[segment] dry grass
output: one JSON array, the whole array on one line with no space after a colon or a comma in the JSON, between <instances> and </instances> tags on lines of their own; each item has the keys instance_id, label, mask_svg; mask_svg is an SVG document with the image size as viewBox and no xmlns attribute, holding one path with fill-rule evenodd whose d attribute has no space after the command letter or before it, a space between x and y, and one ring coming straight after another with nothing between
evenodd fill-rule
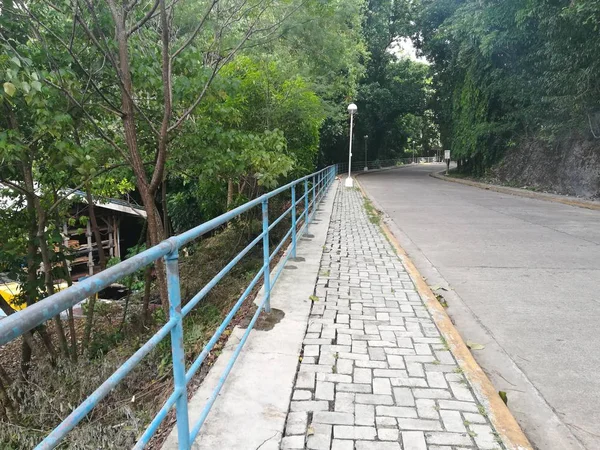
<instances>
[{"instance_id":1,"label":"dry grass","mask_svg":"<svg viewBox=\"0 0 600 450\"><path fill-rule=\"evenodd\" d=\"M143 327L138 319L141 306L140 296L132 296L130 313L125 329L118 331L121 311L119 306L100 315L95 325L90 357L80 357L77 362L61 360L54 367L39 348L34 354L28 381L13 382L9 390L14 404L18 405L18 423L10 423L5 416L0 421L0 449L30 449L43 438L130 356L165 322L165 316L160 308L155 308L151 323ZM156 412L172 392L172 368L169 338L166 338L68 435L59 448L80 449L120 449L132 447ZM201 351L225 316L262 265L262 247L259 243L196 307L184 320L184 340L188 367ZM250 219L246 224L234 225L188 248L189 255L180 257L180 271L182 298L186 302L197 292L255 236L260 227ZM207 358L188 388L189 396L193 394L218 356L232 327L255 311L253 300L259 283ZM0 360L4 369L16 380L19 372L20 339L0 348ZM148 448L159 448L174 423L174 415L172 410ZM83 320L79 320L77 326L79 341L82 334ZM282 236L286 224L272 234Z\"/></svg>"}]
</instances>

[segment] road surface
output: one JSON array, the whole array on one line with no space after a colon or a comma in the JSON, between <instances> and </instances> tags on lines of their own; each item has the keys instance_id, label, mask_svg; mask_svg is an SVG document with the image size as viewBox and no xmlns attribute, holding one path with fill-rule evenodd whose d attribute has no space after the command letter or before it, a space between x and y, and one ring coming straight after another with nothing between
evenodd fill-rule
<instances>
[{"instance_id":1,"label":"road surface","mask_svg":"<svg viewBox=\"0 0 600 450\"><path fill-rule=\"evenodd\" d=\"M419 165L361 175L358 180L386 216L392 230L431 286L447 287L448 291L438 290L448 301L450 315L464 338L485 345L485 349L473 353L496 387L508 393L508 405L535 447L542 450L600 449L600 212L539 200L529 199L439 180L428 176L430 172L443 170L443 165Z\"/></svg>"}]
</instances>

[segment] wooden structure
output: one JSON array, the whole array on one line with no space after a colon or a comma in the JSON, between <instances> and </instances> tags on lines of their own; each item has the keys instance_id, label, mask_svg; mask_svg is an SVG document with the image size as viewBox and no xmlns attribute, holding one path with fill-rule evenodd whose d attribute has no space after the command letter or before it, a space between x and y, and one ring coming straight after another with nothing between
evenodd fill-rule
<instances>
[{"instance_id":1,"label":"wooden structure","mask_svg":"<svg viewBox=\"0 0 600 450\"><path fill-rule=\"evenodd\" d=\"M101 238L101 244L107 258L117 257L122 260L127 254L127 250L138 243L143 227L143 222L146 218L146 212L137 205L115 199L100 199L94 198L94 209ZM64 245L72 249L74 256L69 268L73 282L81 278L96 273L100 270L98 248L89 219L86 226L75 226L63 225ZM85 193L76 193L82 200L74 203L71 210L72 216L76 218L83 216L89 216L89 206L85 200Z\"/></svg>"}]
</instances>

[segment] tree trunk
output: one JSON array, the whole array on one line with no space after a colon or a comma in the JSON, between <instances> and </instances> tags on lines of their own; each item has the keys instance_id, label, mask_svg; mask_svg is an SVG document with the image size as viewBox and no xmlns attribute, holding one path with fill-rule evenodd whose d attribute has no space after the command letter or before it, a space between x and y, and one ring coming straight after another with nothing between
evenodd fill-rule
<instances>
[{"instance_id":1,"label":"tree trunk","mask_svg":"<svg viewBox=\"0 0 600 450\"><path fill-rule=\"evenodd\" d=\"M92 196L90 192L90 187L89 184L86 188L86 197L88 204L89 212L89 216L92 230L96 243L98 252L100 264L100 269L102 270L106 269L107 259L103 248L101 234L98 225L95 212L95 208Z\"/></svg>"},{"instance_id":2,"label":"tree trunk","mask_svg":"<svg viewBox=\"0 0 600 450\"><path fill-rule=\"evenodd\" d=\"M171 237L171 229L168 212L167 197L167 183L165 178L162 183L161 188L161 201L163 217L164 229L164 239Z\"/></svg>"},{"instance_id":3,"label":"tree trunk","mask_svg":"<svg viewBox=\"0 0 600 450\"><path fill-rule=\"evenodd\" d=\"M77 348L77 339L74 318L73 312L73 308L71 306L68 310L68 323L70 336L71 346L71 358L73 362L77 362L78 349ZM69 272L66 258L64 256L64 252L61 252L62 257L63 261L63 265L65 268L65 279L69 287L72 286L72 280L70 272Z\"/></svg>"},{"instance_id":4,"label":"tree trunk","mask_svg":"<svg viewBox=\"0 0 600 450\"><path fill-rule=\"evenodd\" d=\"M230 177L228 180L227 200L226 206L229 211L231 204L232 206L234 195L234 185L233 181Z\"/></svg>"},{"instance_id":5,"label":"tree trunk","mask_svg":"<svg viewBox=\"0 0 600 450\"><path fill-rule=\"evenodd\" d=\"M28 379L28 373L30 368L32 353L32 346L23 338L22 342L21 351L21 364L20 362L21 377L23 381Z\"/></svg>"},{"instance_id":6,"label":"tree trunk","mask_svg":"<svg viewBox=\"0 0 600 450\"><path fill-rule=\"evenodd\" d=\"M148 229L150 238L150 244L154 246L161 242L164 236L162 224L155 204L154 195L156 191L152 191L138 146L136 126L135 107L133 100L134 91L130 68L130 56L128 50L127 34L125 13L111 0L109 4L115 22L119 61L119 74L121 82L122 121L124 129L124 135L130 158L130 162L136 178L137 185L147 216ZM159 258L156 262L157 277L163 310L168 311L168 296L167 292L165 268L163 261ZM155 166L154 175L160 172L160 180L162 180L165 161L161 153L161 145L166 146L166 140L159 139L159 153ZM154 189L158 187L157 183Z\"/></svg>"},{"instance_id":7,"label":"tree trunk","mask_svg":"<svg viewBox=\"0 0 600 450\"><path fill-rule=\"evenodd\" d=\"M28 197L27 201L33 203L33 208L37 222L37 229L36 234L44 268L44 276L45 284L48 295L54 294L54 288L52 276L52 269L47 244L45 232L46 215L42 208L40 201L35 192L32 169L29 159L25 158L22 162L22 166L24 181L27 190L33 194ZM60 345L64 355L69 357L69 351L65 333L61 323L60 314L53 318ZM35 266L30 269L35 270Z\"/></svg>"},{"instance_id":8,"label":"tree trunk","mask_svg":"<svg viewBox=\"0 0 600 450\"><path fill-rule=\"evenodd\" d=\"M96 295L93 295L88 298L87 307L86 321L84 330L84 334L82 340L82 351L88 350L91 335L91 331L93 326L93 322L94 312L96 300Z\"/></svg>"},{"instance_id":9,"label":"tree trunk","mask_svg":"<svg viewBox=\"0 0 600 450\"><path fill-rule=\"evenodd\" d=\"M152 267L148 266L145 270L144 275L145 282L144 287L144 292L142 314L142 324L146 324L149 317L149 305L151 289L152 275Z\"/></svg>"},{"instance_id":10,"label":"tree trunk","mask_svg":"<svg viewBox=\"0 0 600 450\"><path fill-rule=\"evenodd\" d=\"M18 423L18 415L8 394L5 387L4 383L0 378L0 404L4 408L5 414L8 420L13 423Z\"/></svg>"}]
</instances>

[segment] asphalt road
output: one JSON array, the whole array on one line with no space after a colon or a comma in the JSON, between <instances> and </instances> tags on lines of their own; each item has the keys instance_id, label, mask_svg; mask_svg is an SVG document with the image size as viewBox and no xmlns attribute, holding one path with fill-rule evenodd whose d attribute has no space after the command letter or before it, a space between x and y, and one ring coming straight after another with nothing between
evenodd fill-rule
<instances>
[{"instance_id":1,"label":"asphalt road","mask_svg":"<svg viewBox=\"0 0 600 450\"><path fill-rule=\"evenodd\" d=\"M449 291L441 291L450 305L448 311L464 339L484 344L487 348L473 353L497 388L508 392L509 407L536 448L543 450L600 449L600 212L539 200L524 198L438 180L428 176L430 172L442 170L443 165L419 165L361 175L358 179L374 202L389 218L390 227L430 285L447 287Z\"/></svg>"}]
</instances>

